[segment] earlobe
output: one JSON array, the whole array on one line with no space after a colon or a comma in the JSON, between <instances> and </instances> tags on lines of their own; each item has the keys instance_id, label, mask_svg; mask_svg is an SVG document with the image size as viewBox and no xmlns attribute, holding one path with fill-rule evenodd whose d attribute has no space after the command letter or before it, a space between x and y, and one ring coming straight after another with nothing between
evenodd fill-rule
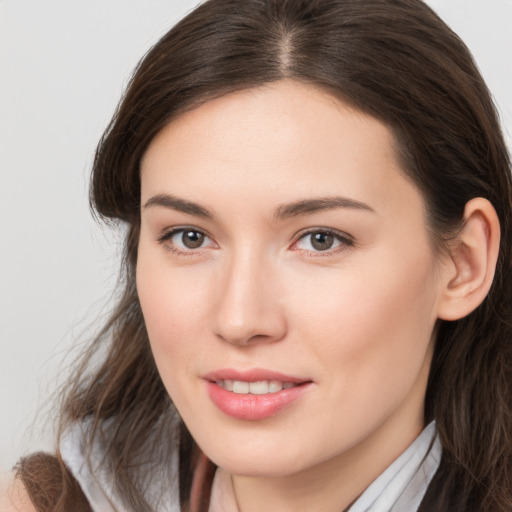
<instances>
[{"instance_id":1,"label":"earlobe","mask_svg":"<svg viewBox=\"0 0 512 512\"><path fill-rule=\"evenodd\" d=\"M485 298L491 286L494 276L499 249L500 235L500 225L495 209L489 201L483 198L474 198L466 204L464 215L464 225L457 238L450 247L449 265L445 266L447 272L438 311L438 318L445 320L457 320L469 314L480 305Z\"/></svg>"}]
</instances>

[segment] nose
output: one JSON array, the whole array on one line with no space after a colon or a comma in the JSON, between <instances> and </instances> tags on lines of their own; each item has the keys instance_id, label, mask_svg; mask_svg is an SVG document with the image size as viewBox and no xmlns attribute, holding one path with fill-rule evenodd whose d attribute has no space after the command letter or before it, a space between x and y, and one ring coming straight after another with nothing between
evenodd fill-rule
<instances>
[{"instance_id":1,"label":"nose","mask_svg":"<svg viewBox=\"0 0 512 512\"><path fill-rule=\"evenodd\" d=\"M256 343L275 342L284 338L287 331L287 324L279 290L279 282L276 265L255 255L248 254L230 262L229 266L220 278L221 282L218 292L218 301L215 314L215 334L224 341L235 345L244 346L252 345Z\"/></svg>"}]
</instances>

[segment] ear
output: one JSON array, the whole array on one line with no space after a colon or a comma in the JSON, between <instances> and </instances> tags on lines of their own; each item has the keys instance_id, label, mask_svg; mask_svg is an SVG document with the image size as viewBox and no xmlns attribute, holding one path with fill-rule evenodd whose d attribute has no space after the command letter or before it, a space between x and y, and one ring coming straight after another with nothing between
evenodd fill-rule
<instances>
[{"instance_id":1,"label":"ear","mask_svg":"<svg viewBox=\"0 0 512 512\"><path fill-rule=\"evenodd\" d=\"M500 226L498 217L494 208L490 202L483 198L474 198L466 204L464 215L464 225L458 237L449 247L450 255L447 262L443 263L446 277L438 310L438 315L440 319L453 321L465 317L480 305L485 298L491 286L494 276L499 249L500 235Z\"/></svg>"}]
</instances>

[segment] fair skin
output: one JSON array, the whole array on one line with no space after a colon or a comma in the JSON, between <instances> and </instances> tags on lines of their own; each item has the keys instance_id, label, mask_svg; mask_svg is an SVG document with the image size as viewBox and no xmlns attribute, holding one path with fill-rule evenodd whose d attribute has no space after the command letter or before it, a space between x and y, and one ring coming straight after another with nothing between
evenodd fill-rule
<instances>
[{"instance_id":1,"label":"fair skin","mask_svg":"<svg viewBox=\"0 0 512 512\"><path fill-rule=\"evenodd\" d=\"M165 386L196 441L208 457L231 474L240 512L292 511L338 512L347 508L390 463L405 450L424 427L423 405L433 346L433 331L437 319L455 320L470 313L484 299L492 280L499 242L499 224L491 204L478 197L466 205L464 229L443 256L433 253L425 218L425 205L419 189L403 174L395 156L392 135L386 126L313 87L285 80L266 87L223 96L177 118L155 138L144 157L141 170L141 228L137 272L137 287L155 360ZM271 371L300 386L267 395L243 395L224 390L226 373L235 373L241 382L260 378ZM282 394L284 407L272 408L273 396ZM18 499L16 510L31 511Z\"/></svg>"},{"instance_id":2,"label":"fair skin","mask_svg":"<svg viewBox=\"0 0 512 512\"><path fill-rule=\"evenodd\" d=\"M141 231L136 282L154 356L164 384L199 446L215 463L230 473L241 512L302 510L343 511L409 445L424 427L423 404L433 347L433 329L438 318L468 314L468 302L461 299L459 269L466 265L468 251L452 250L457 257L441 257L432 251L425 219L425 206L419 190L401 171L394 152L392 136L386 125L349 107L311 86L285 81L258 89L223 96L179 117L156 137L142 161ZM248 404L223 408L213 397L232 373L239 382L263 380L269 371L291 376L303 385L300 396L270 415L258 416ZM488 248L488 220L481 201L467 215L474 219L476 238ZM484 282L480 287L483 291L492 277L489 263L478 263Z\"/></svg>"},{"instance_id":3,"label":"fair skin","mask_svg":"<svg viewBox=\"0 0 512 512\"><path fill-rule=\"evenodd\" d=\"M12 479L12 475L8 474L0 475L0 511L5 512L36 512L36 509L31 502L23 485L18 479Z\"/></svg>"}]
</instances>

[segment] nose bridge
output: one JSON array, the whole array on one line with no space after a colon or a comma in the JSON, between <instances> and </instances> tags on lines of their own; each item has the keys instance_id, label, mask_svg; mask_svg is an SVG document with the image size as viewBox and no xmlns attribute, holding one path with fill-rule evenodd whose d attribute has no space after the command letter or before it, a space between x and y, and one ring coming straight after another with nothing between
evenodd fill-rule
<instances>
[{"instance_id":1,"label":"nose bridge","mask_svg":"<svg viewBox=\"0 0 512 512\"><path fill-rule=\"evenodd\" d=\"M216 315L216 334L224 340L231 343L240 344L268 341L276 341L282 338L286 331L286 323L283 312L279 304L279 297L275 275L276 262L247 246L233 253L225 265L221 279L221 284Z\"/></svg>"}]
</instances>

